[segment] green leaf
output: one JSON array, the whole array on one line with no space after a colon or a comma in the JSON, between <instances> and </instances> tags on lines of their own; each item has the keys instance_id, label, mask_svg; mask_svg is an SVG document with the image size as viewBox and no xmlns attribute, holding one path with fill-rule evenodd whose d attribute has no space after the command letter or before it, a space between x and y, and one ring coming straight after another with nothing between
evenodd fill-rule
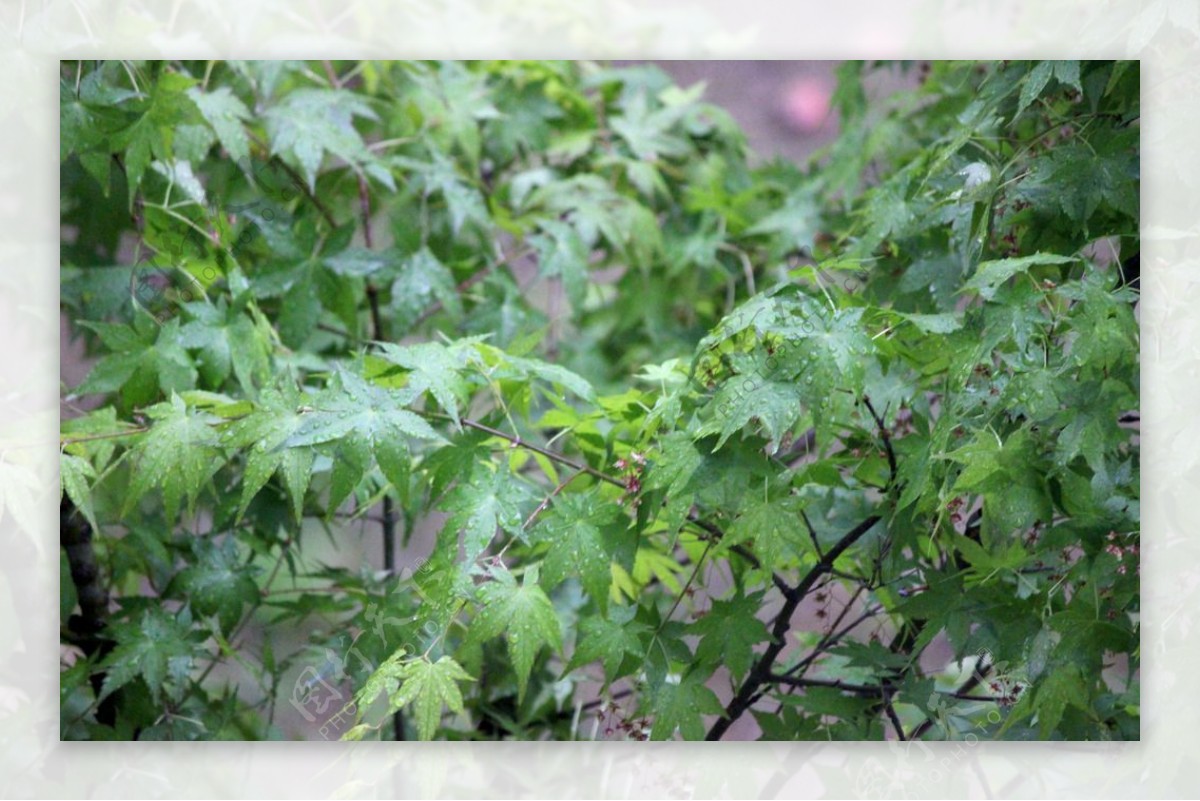
<instances>
[{"instance_id":1,"label":"green leaf","mask_svg":"<svg viewBox=\"0 0 1200 801\"><path fill-rule=\"evenodd\" d=\"M206 92L198 87L193 87L186 92L206 121L212 128L221 144L235 162L244 163L250 156L249 140L245 131L244 122L251 119L251 113L229 87L222 86Z\"/></svg>"},{"instance_id":2,"label":"green leaf","mask_svg":"<svg viewBox=\"0 0 1200 801\"><path fill-rule=\"evenodd\" d=\"M1077 60L1053 61L1054 76L1058 82L1064 85L1074 87L1077 91L1082 92L1083 88L1080 81L1080 62Z\"/></svg>"},{"instance_id":3,"label":"green leaf","mask_svg":"<svg viewBox=\"0 0 1200 801\"><path fill-rule=\"evenodd\" d=\"M536 378L556 386L560 386L569 390L584 400L592 401L595 397L593 388L588 381L572 371L557 365L547 363L537 359L513 356L505 354L503 361L504 365L526 378Z\"/></svg>"},{"instance_id":4,"label":"green leaf","mask_svg":"<svg viewBox=\"0 0 1200 801\"><path fill-rule=\"evenodd\" d=\"M522 516L520 507L529 495L506 468L491 469L483 465L476 465L469 479L458 484L444 499L439 508L450 513L443 530L456 533L461 531L464 535L465 560L472 564L492 541L498 528L517 537L521 534Z\"/></svg>"},{"instance_id":5,"label":"green leaf","mask_svg":"<svg viewBox=\"0 0 1200 801\"><path fill-rule=\"evenodd\" d=\"M96 471L90 462L81 457L65 453L60 453L60 479L61 489L84 516L94 531L98 531L99 527L96 521L91 499L91 490L88 484L88 479L96 479Z\"/></svg>"},{"instance_id":6,"label":"green leaf","mask_svg":"<svg viewBox=\"0 0 1200 801\"><path fill-rule=\"evenodd\" d=\"M278 472L284 477L293 502L293 510L298 520L301 515L304 497L311 475L312 449L306 446L296 449L282 449L282 445L301 426L302 418L300 411L301 397L296 385L284 382L277 388L265 388L254 411L229 426L222 434L223 443L232 447L248 449L245 469L242 475L242 494L238 514L239 521L250 503L270 478Z\"/></svg>"},{"instance_id":7,"label":"green leaf","mask_svg":"<svg viewBox=\"0 0 1200 801\"><path fill-rule=\"evenodd\" d=\"M1030 71L1024 80L1020 94L1019 103L1017 113L1018 115L1041 95L1053 74L1055 62L1041 61Z\"/></svg>"},{"instance_id":8,"label":"green leaf","mask_svg":"<svg viewBox=\"0 0 1200 801\"><path fill-rule=\"evenodd\" d=\"M803 412L802 400L804 396L799 383L786 373L771 367L780 363L764 351L756 351L750 354L735 353L729 359L736 373L724 381L709 403L713 418L696 432L701 437L715 432L720 434L713 450L720 449L732 435L740 431L751 421L758 420L771 442L771 452L777 450L784 434L792 428Z\"/></svg>"},{"instance_id":9,"label":"green leaf","mask_svg":"<svg viewBox=\"0 0 1200 801\"><path fill-rule=\"evenodd\" d=\"M1029 256L980 262L973 276L964 285L963 289L976 291L985 299L990 300L994 297L999 286L1014 275L1026 272L1032 267L1038 265L1053 265L1069 263L1078 260L1073 257L1044 253L1037 253Z\"/></svg>"},{"instance_id":10,"label":"green leaf","mask_svg":"<svg viewBox=\"0 0 1200 801\"><path fill-rule=\"evenodd\" d=\"M685 740L702 740L705 735L702 714L719 715L724 711L716 695L704 684L705 674L694 672L677 681L672 681L670 676L655 691L651 708L654 720L650 736L652 740L670 740L678 730Z\"/></svg>"},{"instance_id":11,"label":"green leaf","mask_svg":"<svg viewBox=\"0 0 1200 801\"><path fill-rule=\"evenodd\" d=\"M419 740L429 740L433 738L440 723L444 707L457 714L464 710L462 695L457 682L475 680L450 656L442 656L436 663L424 658L404 663L395 674L401 683L398 691L390 695L389 712L394 712L411 704Z\"/></svg>"},{"instance_id":12,"label":"green leaf","mask_svg":"<svg viewBox=\"0 0 1200 801\"><path fill-rule=\"evenodd\" d=\"M744 510L726 531L717 548L718 553L723 553L735 545L747 543L762 562L766 570L779 565L790 559L811 550L811 541L803 523L802 513L807 501L799 497L791 496L767 501L761 497L750 500Z\"/></svg>"},{"instance_id":13,"label":"green leaf","mask_svg":"<svg viewBox=\"0 0 1200 801\"><path fill-rule=\"evenodd\" d=\"M1062 144L1031 162L1028 176L1015 187L1015 197L1052 213L1060 210L1083 228L1079 233L1086 237L1090 236L1088 225L1092 217L1103 204L1124 215L1135 218L1139 207L1139 167L1137 130L1121 130L1113 133L1098 133L1090 137L1089 143L1073 142Z\"/></svg>"},{"instance_id":14,"label":"green leaf","mask_svg":"<svg viewBox=\"0 0 1200 801\"><path fill-rule=\"evenodd\" d=\"M457 235L469 224L473 227L487 229L492 225L484 197L474 185L461 174L457 165L440 152L435 151L427 162L417 161L401 157L392 158L394 163L411 171L414 184L422 188L425 197L440 193L450 218L450 227L453 234Z\"/></svg>"},{"instance_id":15,"label":"green leaf","mask_svg":"<svg viewBox=\"0 0 1200 801\"><path fill-rule=\"evenodd\" d=\"M423 248L403 262L390 291L394 313L404 325L411 326L435 302L441 303L443 308L455 318L461 317L463 312L462 305L453 275L429 249Z\"/></svg>"},{"instance_id":16,"label":"green leaf","mask_svg":"<svg viewBox=\"0 0 1200 801\"><path fill-rule=\"evenodd\" d=\"M183 347L200 351L198 362L201 375L209 385L219 389L232 372L245 392L252 396L257 392L257 386L269 380L270 362L270 346L250 316L241 310L228 308L225 298L221 298L216 304L201 302L187 304L185 310L192 319L181 327L178 340Z\"/></svg>"},{"instance_id":17,"label":"green leaf","mask_svg":"<svg viewBox=\"0 0 1200 801\"><path fill-rule=\"evenodd\" d=\"M479 588L481 607L470 628L468 638L473 642L489 639L502 633L506 635L508 651L518 683L519 697L523 699L536 654L545 646L560 652L562 645L562 635L559 620L549 599L538 585L537 565L528 568L519 586L509 571L501 567L492 573L493 579Z\"/></svg>"},{"instance_id":18,"label":"green leaf","mask_svg":"<svg viewBox=\"0 0 1200 801\"><path fill-rule=\"evenodd\" d=\"M252 576L254 571L242 562L234 537L225 537L218 545L208 538L193 540L192 547L195 561L178 573L166 590L166 596L186 599L196 612L203 615L216 615L224 632L229 633L241 618L244 608L259 599L258 587Z\"/></svg>"},{"instance_id":19,"label":"green leaf","mask_svg":"<svg viewBox=\"0 0 1200 801\"><path fill-rule=\"evenodd\" d=\"M482 143L479 127L480 121L500 117L500 113L493 104L492 95L486 83L486 74L479 74L471 70L463 63L455 61L444 61L435 66L415 65L410 76L414 84L413 101L446 149L453 145L460 150L473 168L478 165Z\"/></svg>"},{"instance_id":20,"label":"green leaf","mask_svg":"<svg viewBox=\"0 0 1200 801\"><path fill-rule=\"evenodd\" d=\"M643 205L618 193L597 174L584 174L553 182L534 191L528 205L541 210L551 219L564 219L574 228L586 248L590 249L598 246L602 237L614 251L630 259L638 266L645 266L663 249L661 230L653 213Z\"/></svg>"},{"instance_id":21,"label":"green leaf","mask_svg":"<svg viewBox=\"0 0 1200 801\"><path fill-rule=\"evenodd\" d=\"M596 661L602 662L606 680L611 683L622 675L621 666L627 656L644 657L645 653L642 638L652 633L649 626L633 620L637 609L631 606L611 605L607 616L585 616L581 620L575 649L564 671L568 673Z\"/></svg>"},{"instance_id":22,"label":"green leaf","mask_svg":"<svg viewBox=\"0 0 1200 801\"><path fill-rule=\"evenodd\" d=\"M607 609L612 577L612 564L615 560L627 569L632 569L634 554L637 547L637 536L615 500L603 498L595 491L577 494L560 494L554 499L552 508L534 528L535 542L549 544L543 565L543 577L547 586L552 588L569 576L577 576L589 597L599 606L602 613Z\"/></svg>"},{"instance_id":23,"label":"green leaf","mask_svg":"<svg viewBox=\"0 0 1200 801\"><path fill-rule=\"evenodd\" d=\"M693 438L683 431L674 431L664 436L660 444L661 454L651 462L646 474L645 489L660 489L665 491L666 499L664 508L659 518L671 533L676 532L683 523L693 503L694 494L687 491L693 477L704 462L704 455Z\"/></svg>"},{"instance_id":24,"label":"green leaf","mask_svg":"<svg viewBox=\"0 0 1200 801\"><path fill-rule=\"evenodd\" d=\"M1089 711L1089 692L1079 668L1074 665L1062 665L1050 670L1038 685L1034 703L1037 714L1040 737L1047 740L1057 728L1067 707L1072 706L1085 712Z\"/></svg>"},{"instance_id":25,"label":"green leaf","mask_svg":"<svg viewBox=\"0 0 1200 801\"><path fill-rule=\"evenodd\" d=\"M739 594L728 600L716 600L706 614L689 627L689 632L702 635L695 655L700 664L715 667L725 665L737 681L741 681L749 671L754 659L753 647L759 643L771 640L771 636L764 623L756 617L762 607L764 593L760 592L744 596Z\"/></svg>"},{"instance_id":26,"label":"green leaf","mask_svg":"<svg viewBox=\"0 0 1200 801\"><path fill-rule=\"evenodd\" d=\"M403 407L414 397L411 391L392 391L372 384L344 370L339 372L333 385L314 400L313 410L305 413L299 425L282 445L289 448L326 443L338 440L358 440L373 453L386 478L398 488L405 487L409 461L407 443L410 438L445 443L444 439L422 418ZM357 443L352 447L362 451Z\"/></svg>"},{"instance_id":27,"label":"green leaf","mask_svg":"<svg viewBox=\"0 0 1200 801\"><path fill-rule=\"evenodd\" d=\"M962 328L963 320L958 314L951 312L935 314L902 314L903 319L911 323L923 333L944 334L952 333Z\"/></svg>"},{"instance_id":28,"label":"green leaf","mask_svg":"<svg viewBox=\"0 0 1200 801\"><path fill-rule=\"evenodd\" d=\"M429 392L443 409L453 420L456 427L460 427L457 395L462 382L459 373L467 366L469 354L466 349L458 345L448 347L439 343L431 342L405 346L383 343L380 348L380 355L389 362L409 370L408 389L417 392Z\"/></svg>"},{"instance_id":29,"label":"green leaf","mask_svg":"<svg viewBox=\"0 0 1200 801\"><path fill-rule=\"evenodd\" d=\"M353 124L356 118L377 120L378 116L364 98L343 90L304 88L291 91L278 103L263 113L272 154L287 156L302 172L310 190L315 189L316 176L326 152L342 159L359 169L366 164L375 161Z\"/></svg>"},{"instance_id":30,"label":"green leaf","mask_svg":"<svg viewBox=\"0 0 1200 801\"><path fill-rule=\"evenodd\" d=\"M154 487L161 487L167 519L174 521L182 497L187 496L189 514L202 487L224 462L217 435L212 426L218 419L208 414L189 409L177 395L173 394L170 400L148 408L145 414L156 422L140 439L132 452L132 475L122 514L129 514L143 495Z\"/></svg>"},{"instance_id":31,"label":"green leaf","mask_svg":"<svg viewBox=\"0 0 1200 801\"><path fill-rule=\"evenodd\" d=\"M144 680L156 704L163 692L176 702L182 698L196 657L200 652L199 643L203 635L192 627L191 615L186 607L176 615L156 605L145 608L136 620L111 623L107 629L116 643L112 651L99 665L105 670L105 677L98 699L102 700L138 677Z\"/></svg>"},{"instance_id":32,"label":"green leaf","mask_svg":"<svg viewBox=\"0 0 1200 801\"><path fill-rule=\"evenodd\" d=\"M178 72L166 72L150 87L148 98L140 103L143 113L129 125L115 132L110 142L114 150L123 150L125 170L128 184L128 196L131 203L140 186L144 174L153 159L173 161L174 156L171 145L176 130L197 113L195 107L185 93L197 81Z\"/></svg>"},{"instance_id":33,"label":"green leaf","mask_svg":"<svg viewBox=\"0 0 1200 801\"><path fill-rule=\"evenodd\" d=\"M546 277L561 277L569 302L574 309L581 310L586 297L589 268L589 250L576 228L560 221L547 219L539 222L540 233L530 237L530 244L537 250L540 274Z\"/></svg>"},{"instance_id":34,"label":"green leaf","mask_svg":"<svg viewBox=\"0 0 1200 801\"><path fill-rule=\"evenodd\" d=\"M197 374L192 362L182 345L178 320L171 320L159 328L147 315L139 315L134 327L101 323L82 323L99 334L110 350L94 367L76 391L81 394L102 393L120 391L124 403L131 407L149 404L161 393L181 392L194 386Z\"/></svg>"},{"instance_id":35,"label":"green leaf","mask_svg":"<svg viewBox=\"0 0 1200 801\"><path fill-rule=\"evenodd\" d=\"M776 234L779 239L779 245L772 251L779 255L794 251L801 250L811 254L814 247L814 240L822 225L820 210L813 187L803 186L787 196L781 208L763 218L748 229L747 234Z\"/></svg>"}]
</instances>

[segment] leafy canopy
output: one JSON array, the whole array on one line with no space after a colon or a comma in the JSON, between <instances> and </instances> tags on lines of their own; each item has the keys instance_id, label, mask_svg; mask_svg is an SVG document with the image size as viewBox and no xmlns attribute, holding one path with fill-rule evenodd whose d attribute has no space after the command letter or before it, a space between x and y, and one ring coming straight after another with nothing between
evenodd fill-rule
<instances>
[{"instance_id":1,"label":"leafy canopy","mask_svg":"<svg viewBox=\"0 0 1200 801\"><path fill-rule=\"evenodd\" d=\"M842 134L813 164L756 161L731 117L654 68L560 62L129 62L63 62L61 73L62 310L92 361L86 380L63 391L62 468L64 544L64 738L723 738L732 732L771 739L1137 739L1139 728L1138 64L1132 62L844 63L834 100ZM899 70L910 88L868 104L861 82L873 70Z\"/></svg>"}]
</instances>

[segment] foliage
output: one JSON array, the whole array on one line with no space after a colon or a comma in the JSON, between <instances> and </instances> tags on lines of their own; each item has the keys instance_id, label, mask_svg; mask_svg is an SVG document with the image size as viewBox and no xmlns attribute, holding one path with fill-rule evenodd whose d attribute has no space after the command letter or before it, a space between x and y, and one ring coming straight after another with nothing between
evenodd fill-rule
<instances>
[{"instance_id":1,"label":"foliage","mask_svg":"<svg viewBox=\"0 0 1200 801\"><path fill-rule=\"evenodd\" d=\"M62 422L63 526L88 526L108 606L64 618L63 738L332 738L721 738L729 731L771 739L991 738L1122 739L1138 738L1138 82L1136 62L1017 62L842 66L835 100L843 132L813 164L755 163L731 118L653 68L550 62L70 62L61 67L62 306L95 362L84 383L63 390L75 413ZM336 567L315 556L323 532L336 549L384 538L385 569ZM904 70L912 89L868 103L862 78L876 69ZM402 564L413 531L439 529L427 558ZM88 590L86 570L64 577L64 613ZM291 702L304 730L286 733L277 720ZM370 523L366 538L345 519Z\"/></svg>"}]
</instances>

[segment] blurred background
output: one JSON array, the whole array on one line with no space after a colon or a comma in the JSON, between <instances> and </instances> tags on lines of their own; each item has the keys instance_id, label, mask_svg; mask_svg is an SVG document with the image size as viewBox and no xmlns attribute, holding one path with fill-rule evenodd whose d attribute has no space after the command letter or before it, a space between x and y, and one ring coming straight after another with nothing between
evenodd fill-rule
<instances>
[{"instance_id":1,"label":"blurred background","mask_svg":"<svg viewBox=\"0 0 1200 801\"><path fill-rule=\"evenodd\" d=\"M831 111L831 100L836 81L835 71L841 62L829 61L649 61L667 72L683 87L702 82L706 84L705 99L727 110L742 127L753 150L764 160L777 156L802 163L835 138L837 131L836 115Z\"/></svg>"}]
</instances>

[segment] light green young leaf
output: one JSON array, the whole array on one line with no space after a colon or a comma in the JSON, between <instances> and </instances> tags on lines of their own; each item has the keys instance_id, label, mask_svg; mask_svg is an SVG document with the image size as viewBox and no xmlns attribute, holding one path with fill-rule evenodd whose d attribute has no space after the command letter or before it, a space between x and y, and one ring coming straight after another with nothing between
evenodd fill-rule
<instances>
[{"instance_id":1,"label":"light green young leaf","mask_svg":"<svg viewBox=\"0 0 1200 801\"><path fill-rule=\"evenodd\" d=\"M464 709L461 691L458 686L459 681L475 681L455 660L448 656L443 656L435 663L424 657L401 664L394 676L401 682L399 690L389 695L389 712L394 712L408 705L412 705L418 736L422 740L432 740L438 727L445 707L455 713L461 713Z\"/></svg>"}]
</instances>

